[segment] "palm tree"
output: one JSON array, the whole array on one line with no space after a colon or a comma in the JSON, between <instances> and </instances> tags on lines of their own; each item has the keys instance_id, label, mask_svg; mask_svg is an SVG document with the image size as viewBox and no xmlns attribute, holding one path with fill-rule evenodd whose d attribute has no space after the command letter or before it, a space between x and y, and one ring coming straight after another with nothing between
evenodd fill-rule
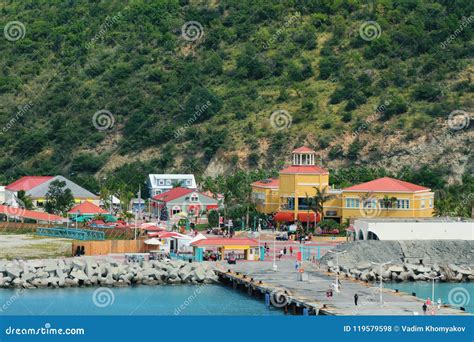
<instances>
[{"instance_id":1,"label":"palm tree","mask_svg":"<svg viewBox=\"0 0 474 342\"><path fill-rule=\"evenodd\" d=\"M382 200L382 205L386 210L386 214L388 213L388 209L391 208L393 208L396 202L397 202L397 198L395 197L390 197L386 195L385 195Z\"/></svg>"},{"instance_id":2,"label":"palm tree","mask_svg":"<svg viewBox=\"0 0 474 342\"><path fill-rule=\"evenodd\" d=\"M321 213L321 220L323 220L324 214L324 203L334 198L336 196L332 194L328 194L327 189L327 187L323 188L321 191L318 187L314 187L315 191L316 189L316 193L314 196L308 204L310 205L312 210L317 214L318 212Z\"/></svg>"}]
</instances>

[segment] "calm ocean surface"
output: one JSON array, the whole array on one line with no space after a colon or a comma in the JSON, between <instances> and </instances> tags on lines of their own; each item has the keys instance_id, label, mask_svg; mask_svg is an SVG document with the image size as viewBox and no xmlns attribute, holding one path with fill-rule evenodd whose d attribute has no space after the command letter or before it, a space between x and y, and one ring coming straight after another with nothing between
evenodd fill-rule
<instances>
[{"instance_id":1,"label":"calm ocean surface","mask_svg":"<svg viewBox=\"0 0 474 342\"><path fill-rule=\"evenodd\" d=\"M448 303L457 308L462 306L469 312L474 313L474 283L435 283L435 302L441 297L442 303ZM414 292L418 298L422 298L424 299L431 298L432 294L432 282L405 282L403 283L384 283L384 287L394 289L411 294Z\"/></svg>"},{"instance_id":2,"label":"calm ocean surface","mask_svg":"<svg viewBox=\"0 0 474 342\"><path fill-rule=\"evenodd\" d=\"M79 288L19 290L11 289L0 289L0 315L157 315L283 315L283 311L265 307L264 302L240 292L235 291L218 285L164 285L160 286L146 286L119 288Z\"/></svg>"}]
</instances>

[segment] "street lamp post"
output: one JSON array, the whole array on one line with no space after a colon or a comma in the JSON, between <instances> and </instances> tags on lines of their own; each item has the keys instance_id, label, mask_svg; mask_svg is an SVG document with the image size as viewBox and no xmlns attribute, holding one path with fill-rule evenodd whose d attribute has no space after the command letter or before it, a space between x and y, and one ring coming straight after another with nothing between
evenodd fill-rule
<instances>
[{"instance_id":1,"label":"street lamp post","mask_svg":"<svg viewBox=\"0 0 474 342\"><path fill-rule=\"evenodd\" d=\"M434 294L434 290L435 280L440 278L443 276L438 276L434 277L427 277L432 280L432 297L431 297L433 304L435 300Z\"/></svg>"},{"instance_id":2,"label":"street lamp post","mask_svg":"<svg viewBox=\"0 0 474 342\"><path fill-rule=\"evenodd\" d=\"M382 276L383 270L383 266L384 266L391 263L393 261L389 261L384 263L380 263L370 262L375 265L380 265L380 304L382 307L383 303L383 274Z\"/></svg>"},{"instance_id":3,"label":"street lamp post","mask_svg":"<svg viewBox=\"0 0 474 342\"><path fill-rule=\"evenodd\" d=\"M274 253L273 260L273 269L276 273L277 269L276 260L276 235L274 235L273 248L274 252L273 255Z\"/></svg>"},{"instance_id":4,"label":"street lamp post","mask_svg":"<svg viewBox=\"0 0 474 342\"><path fill-rule=\"evenodd\" d=\"M330 253L331 253L335 254L336 258L336 265L337 269L336 273L335 288L336 292L339 292L339 269L338 256L341 254L345 253L346 251L337 252L329 250L327 251Z\"/></svg>"}]
</instances>

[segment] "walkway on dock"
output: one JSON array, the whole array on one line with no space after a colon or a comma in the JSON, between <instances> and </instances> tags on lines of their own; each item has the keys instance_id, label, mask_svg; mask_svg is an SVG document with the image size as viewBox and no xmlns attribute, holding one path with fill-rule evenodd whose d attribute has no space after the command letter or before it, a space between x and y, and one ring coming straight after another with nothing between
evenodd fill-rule
<instances>
[{"instance_id":1,"label":"walkway on dock","mask_svg":"<svg viewBox=\"0 0 474 342\"><path fill-rule=\"evenodd\" d=\"M380 296L379 283L371 283L367 284L347 278L341 278L341 289L339 293L333 291L333 297L329 299L326 295L327 290L331 288L331 284L335 282L335 275L319 270L313 265L309 263L304 264L305 271L308 275L308 280L302 281L297 281L298 273L295 269L295 259L283 259L276 262L278 268L277 273L273 271L273 261L257 262L239 262L235 265L221 264L219 269L226 273L228 269L232 270L232 277L242 278L233 272L238 272L247 276L245 282L252 278L255 282L262 281L261 287L267 288L269 293L275 288L288 291L291 298L298 302L302 302L319 309L321 314L334 315L423 315L422 307L423 300L404 293L398 293L390 289L383 289L383 306L380 302ZM440 310L435 308L435 315L458 315L467 314L459 310L442 306ZM359 298L357 307L353 302L356 292ZM429 309L427 315L431 314Z\"/></svg>"}]
</instances>

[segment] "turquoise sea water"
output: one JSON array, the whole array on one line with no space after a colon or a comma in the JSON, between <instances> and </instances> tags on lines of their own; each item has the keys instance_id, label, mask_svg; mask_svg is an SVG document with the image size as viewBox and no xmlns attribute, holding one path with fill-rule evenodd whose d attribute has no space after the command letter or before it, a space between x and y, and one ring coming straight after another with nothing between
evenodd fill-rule
<instances>
[{"instance_id":1,"label":"turquoise sea water","mask_svg":"<svg viewBox=\"0 0 474 342\"><path fill-rule=\"evenodd\" d=\"M283 311L266 307L263 301L219 285L168 285L164 286L146 286L119 288L79 288L16 290L12 289L0 289L0 315L157 315L282 315Z\"/></svg>"},{"instance_id":2,"label":"turquoise sea water","mask_svg":"<svg viewBox=\"0 0 474 342\"><path fill-rule=\"evenodd\" d=\"M469 312L474 313L474 283L439 283L435 282L435 288L434 286L435 293L434 297L436 302L441 297L442 303L449 304L456 308L463 307ZM386 288L397 289L402 292L405 292L410 294L414 292L418 298L427 299L428 297L432 299L432 282L401 282L399 283L383 283Z\"/></svg>"}]
</instances>

